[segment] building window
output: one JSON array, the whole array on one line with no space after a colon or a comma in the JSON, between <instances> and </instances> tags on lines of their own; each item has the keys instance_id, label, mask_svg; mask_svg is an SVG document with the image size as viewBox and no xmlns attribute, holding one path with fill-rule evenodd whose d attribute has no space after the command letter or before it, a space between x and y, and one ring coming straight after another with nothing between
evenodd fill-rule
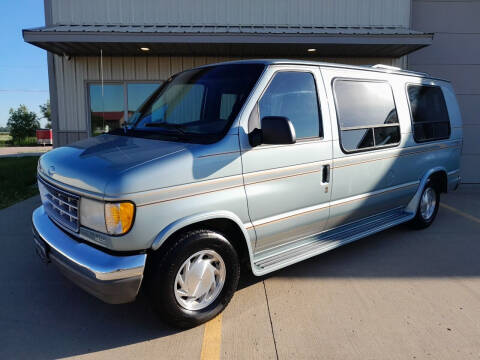
<instances>
[{"instance_id":1,"label":"building window","mask_svg":"<svg viewBox=\"0 0 480 360\"><path fill-rule=\"evenodd\" d=\"M125 116L124 92L123 85L106 84L102 86L98 84L92 84L89 86L90 102L91 136L95 136L107 131L118 128L124 120Z\"/></svg>"},{"instance_id":2,"label":"building window","mask_svg":"<svg viewBox=\"0 0 480 360\"><path fill-rule=\"evenodd\" d=\"M280 72L276 74L259 102L260 119L269 116L279 116L288 118L294 127L297 139L318 137L323 135L321 131L320 124L319 106L314 77L311 73L305 72Z\"/></svg>"},{"instance_id":3,"label":"building window","mask_svg":"<svg viewBox=\"0 0 480 360\"><path fill-rule=\"evenodd\" d=\"M129 119L134 113L144 102L160 85L160 83L121 82L117 83L107 83L102 86L100 83L91 83L88 85L91 135L96 136L115 129L121 127L123 123Z\"/></svg>"},{"instance_id":4,"label":"building window","mask_svg":"<svg viewBox=\"0 0 480 360\"><path fill-rule=\"evenodd\" d=\"M345 79L338 79L334 81L334 89L335 99L342 149L346 152L365 150L388 146L392 146L400 142L400 130L395 103L390 85L385 82L366 81Z\"/></svg>"},{"instance_id":5,"label":"building window","mask_svg":"<svg viewBox=\"0 0 480 360\"><path fill-rule=\"evenodd\" d=\"M408 85L408 95L410 103L410 108L413 125L413 134L415 141L422 142L449 138L450 134L450 123L447 109L444 97L441 88L437 86Z\"/></svg>"}]
</instances>

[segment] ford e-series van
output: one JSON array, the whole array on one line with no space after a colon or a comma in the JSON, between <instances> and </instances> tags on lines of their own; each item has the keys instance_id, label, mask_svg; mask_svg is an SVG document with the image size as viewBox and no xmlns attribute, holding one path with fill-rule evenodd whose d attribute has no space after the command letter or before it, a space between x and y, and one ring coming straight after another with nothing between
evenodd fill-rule
<instances>
[{"instance_id":1,"label":"ford e-series van","mask_svg":"<svg viewBox=\"0 0 480 360\"><path fill-rule=\"evenodd\" d=\"M433 222L439 208L440 194L457 188L460 182L459 161L462 145L462 123L458 105L450 83L427 75L383 66L360 67L323 63L285 60L257 61L252 60L209 65L179 73L167 80L138 110L123 128L51 151L39 158L38 181L42 204L33 214L34 241L38 253L45 261L55 263L66 276L88 292L109 303L133 302L142 287L160 316L177 327L190 327L211 319L225 308L236 290L241 269L263 275L407 221L415 228L425 228Z\"/></svg>"}]
</instances>

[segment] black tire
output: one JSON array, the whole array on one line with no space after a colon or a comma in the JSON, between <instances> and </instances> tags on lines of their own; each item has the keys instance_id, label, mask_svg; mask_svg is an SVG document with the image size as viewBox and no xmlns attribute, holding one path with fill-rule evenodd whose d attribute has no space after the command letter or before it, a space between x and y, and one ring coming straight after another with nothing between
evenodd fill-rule
<instances>
[{"instance_id":1,"label":"black tire","mask_svg":"<svg viewBox=\"0 0 480 360\"><path fill-rule=\"evenodd\" d=\"M175 327L184 329L193 327L203 323L213 318L225 309L236 291L240 275L240 265L237 253L231 243L222 235L216 232L208 230L193 230L179 235L172 244L167 247L163 253L159 252L152 254L145 280L146 291L152 306L163 320ZM212 250L220 255L225 265L226 273L224 285L217 298L208 306L200 310L189 310L180 305L176 298L174 290L176 276L183 263L193 255L202 250Z\"/></svg>"},{"instance_id":2,"label":"black tire","mask_svg":"<svg viewBox=\"0 0 480 360\"><path fill-rule=\"evenodd\" d=\"M428 227L432 224L436 217L438 210L440 202L440 193L439 186L435 183L430 180L429 179L423 190L420 199L415 216L409 223L410 226L415 229L424 229ZM424 217L421 210L421 203L422 198L427 191L434 191L435 201L435 206L432 214L428 217Z\"/></svg>"}]
</instances>

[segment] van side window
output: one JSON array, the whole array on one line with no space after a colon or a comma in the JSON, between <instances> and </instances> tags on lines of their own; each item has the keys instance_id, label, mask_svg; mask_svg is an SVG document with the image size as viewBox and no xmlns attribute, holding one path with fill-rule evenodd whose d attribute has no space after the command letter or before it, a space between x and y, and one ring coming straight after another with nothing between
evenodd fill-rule
<instances>
[{"instance_id":1,"label":"van side window","mask_svg":"<svg viewBox=\"0 0 480 360\"><path fill-rule=\"evenodd\" d=\"M450 124L448 112L442 90L437 86L408 85L408 95L410 103L410 108L413 125L413 134L415 141L420 142L450 138Z\"/></svg>"},{"instance_id":2,"label":"van side window","mask_svg":"<svg viewBox=\"0 0 480 360\"><path fill-rule=\"evenodd\" d=\"M280 72L276 74L259 102L260 119L267 116L281 116L289 119L293 125L295 130L297 139L308 138L323 136L320 124L319 106L314 77L311 73L305 72Z\"/></svg>"},{"instance_id":3,"label":"van side window","mask_svg":"<svg viewBox=\"0 0 480 360\"><path fill-rule=\"evenodd\" d=\"M392 91L390 86L387 82L383 82L343 79L336 79L333 86L342 148L345 152L365 150L394 145L400 143L400 127Z\"/></svg>"}]
</instances>

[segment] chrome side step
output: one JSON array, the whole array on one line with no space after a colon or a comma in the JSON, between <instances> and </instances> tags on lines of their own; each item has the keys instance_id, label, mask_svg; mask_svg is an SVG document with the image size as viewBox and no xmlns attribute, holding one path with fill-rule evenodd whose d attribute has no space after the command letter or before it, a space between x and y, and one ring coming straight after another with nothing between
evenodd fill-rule
<instances>
[{"instance_id":1,"label":"chrome side step","mask_svg":"<svg viewBox=\"0 0 480 360\"><path fill-rule=\"evenodd\" d=\"M335 248L381 231L412 219L414 215L404 211L404 208L397 208L392 210L379 214L351 223L290 243L277 248L260 252L254 256L254 273L257 275L262 275L325 252Z\"/></svg>"}]
</instances>

